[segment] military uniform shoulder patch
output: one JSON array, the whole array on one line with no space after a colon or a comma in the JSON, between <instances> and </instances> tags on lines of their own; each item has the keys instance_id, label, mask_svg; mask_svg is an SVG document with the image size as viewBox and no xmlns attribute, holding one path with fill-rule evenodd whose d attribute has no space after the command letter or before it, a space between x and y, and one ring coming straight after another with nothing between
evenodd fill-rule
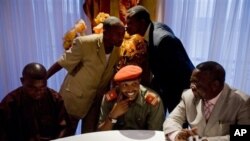
<instances>
[{"instance_id":1,"label":"military uniform shoulder patch","mask_svg":"<svg viewBox=\"0 0 250 141\"><path fill-rule=\"evenodd\" d=\"M154 106L159 105L157 104L161 101L160 100L158 96L158 95L155 94L155 93L148 91L147 91L144 97L146 102L149 104Z\"/></svg>"},{"instance_id":2,"label":"military uniform shoulder patch","mask_svg":"<svg viewBox=\"0 0 250 141\"><path fill-rule=\"evenodd\" d=\"M113 89L111 90L105 94L105 97L107 101L112 101L117 98L117 94L115 89Z\"/></svg>"}]
</instances>

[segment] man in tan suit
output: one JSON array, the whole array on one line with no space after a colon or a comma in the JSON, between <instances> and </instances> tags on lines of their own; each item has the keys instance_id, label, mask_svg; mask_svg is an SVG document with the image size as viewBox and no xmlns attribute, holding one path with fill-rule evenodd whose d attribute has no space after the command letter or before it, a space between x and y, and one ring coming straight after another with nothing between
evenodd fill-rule
<instances>
[{"instance_id":1,"label":"man in tan suit","mask_svg":"<svg viewBox=\"0 0 250 141\"><path fill-rule=\"evenodd\" d=\"M88 36L84 36L76 38L73 42L73 46L63 54L59 60L48 70L48 78L61 69L65 68L68 72L61 87L60 93L64 99L65 105L67 111L70 116L71 123L71 127L70 134L74 134L79 120L83 118L83 123L82 132L88 132L95 131L97 127L98 117L99 112L94 110L99 110L101 101L102 94L104 94L105 90L108 90L110 80L112 79L116 63L117 63L119 54L119 47L123 41L125 30L123 23L119 19L115 17L109 17L104 21L103 26L103 30L104 30L102 34L93 34Z\"/></svg>"},{"instance_id":2,"label":"man in tan suit","mask_svg":"<svg viewBox=\"0 0 250 141\"><path fill-rule=\"evenodd\" d=\"M213 141L229 141L230 125L236 124L237 125L250 125L250 100L248 95L244 94L238 90L230 88L225 82L225 71L223 67L219 64L212 61L200 63L193 71L190 81L191 81L190 89L184 92L183 92L181 101L176 107L170 114L168 118L164 121L163 129L167 139L173 141L180 141L187 140L191 136L198 135L201 140L206 141L206 140ZM191 129L182 129L182 124L187 121Z\"/></svg>"}]
</instances>

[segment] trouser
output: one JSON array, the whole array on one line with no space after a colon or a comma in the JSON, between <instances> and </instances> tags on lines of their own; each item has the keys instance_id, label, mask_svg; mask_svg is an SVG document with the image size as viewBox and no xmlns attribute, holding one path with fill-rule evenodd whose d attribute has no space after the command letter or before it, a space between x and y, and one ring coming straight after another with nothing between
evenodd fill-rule
<instances>
[{"instance_id":1,"label":"trouser","mask_svg":"<svg viewBox=\"0 0 250 141\"><path fill-rule=\"evenodd\" d=\"M82 121L81 132L82 133L86 133L93 132L97 131L98 121L99 121L100 105L102 104L95 102L93 103L89 111L88 112L88 113Z\"/></svg>"},{"instance_id":2,"label":"trouser","mask_svg":"<svg viewBox=\"0 0 250 141\"><path fill-rule=\"evenodd\" d=\"M99 96L98 98L97 96L93 103L88 112L84 118L79 118L75 116L71 115L69 115L69 120L70 124L67 133L70 135L75 135L75 134L79 121L82 120L81 131L81 133L86 133L93 132L97 131L97 129L99 118L100 108L101 104L102 96Z\"/></svg>"},{"instance_id":3,"label":"trouser","mask_svg":"<svg viewBox=\"0 0 250 141\"><path fill-rule=\"evenodd\" d=\"M68 136L71 136L75 135L79 120L81 119L79 118L78 118L72 115L69 115L69 123L66 133Z\"/></svg>"}]
</instances>

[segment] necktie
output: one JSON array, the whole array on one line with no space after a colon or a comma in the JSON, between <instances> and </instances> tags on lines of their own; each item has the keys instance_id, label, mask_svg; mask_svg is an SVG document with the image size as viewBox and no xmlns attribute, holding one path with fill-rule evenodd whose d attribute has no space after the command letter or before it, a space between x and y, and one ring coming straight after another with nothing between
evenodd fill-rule
<instances>
[{"instance_id":1,"label":"necktie","mask_svg":"<svg viewBox=\"0 0 250 141\"><path fill-rule=\"evenodd\" d=\"M204 116L206 120L206 122L209 118L212 111L212 110L213 106L212 108L213 104L211 102L205 101L204 102Z\"/></svg>"}]
</instances>

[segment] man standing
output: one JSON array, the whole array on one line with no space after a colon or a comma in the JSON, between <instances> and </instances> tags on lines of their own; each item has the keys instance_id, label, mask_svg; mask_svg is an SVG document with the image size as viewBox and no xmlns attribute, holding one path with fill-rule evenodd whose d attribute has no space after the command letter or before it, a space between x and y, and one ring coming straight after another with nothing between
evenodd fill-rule
<instances>
[{"instance_id":1,"label":"man standing","mask_svg":"<svg viewBox=\"0 0 250 141\"><path fill-rule=\"evenodd\" d=\"M117 87L106 94L105 95L102 102L98 130L111 130L113 129L118 130L126 129L156 130L162 130L162 127L165 116L162 102L159 96L153 91L141 85L140 86L140 81L142 70L139 66L131 65L127 65L122 68L116 73L113 80L117 83Z\"/></svg>"},{"instance_id":2,"label":"man standing","mask_svg":"<svg viewBox=\"0 0 250 141\"><path fill-rule=\"evenodd\" d=\"M127 12L127 32L131 35L135 34L139 34L144 37L148 44L148 59L150 71L152 72L153 76L150 86L154 90L160 95L163 101L165 110L168 110L168 112L171 112L180 100L182 91L185 89L189 88L189 81L192 71L194 67L185 50L180 40L176 37L171 29L167 25L160 23L154 23L151 21L149 13L145 7L139 5L129 9Z\"/></svg>"},{"instance_id":3,"label":"man standing","mask_svg":"<svg viewBox=\"0 0 250 141\"><path fill-rule=\"evenodd\" d=\"M83 121L82 132L88 132L95 131L97 125L100 106L102 96L109 87L109 83L113 75L116 63L117 63L119 55L119 49L118 47L122 44L125 31L123 23L117 18L111 16L103 22L103 34L94 34L87 36L83 36L76 38L73 42L73 46L63 54L59 60L49 69L48 74L48 78L55 73L64 67L68 72L68 73L63 82L60 92L64 100L66 109L70 117L72 127L71 134L75 134L78 122L81 118Z\"/></svg>"},{"instance_id":4,"label":"man standing","mask_svg":"<svg viewBox=\"0 0 250 141\"><path fill-rule=\"evenodd\" d=\"M139 34L144 37L148 44L148 52L149 68L153 75L150 87L156 91L162 98L165 110L168 110L168 112L171 112L180 100L181 94L183 90L189 88L189 82L190 76L194 67L187 54L180 40L175 36L173 32L168 26L161 23L154 23L151 21L149 13L145 7L139 5L129 9L127 12L127 32L131 35L135 34Z\"/></svg>"}]
</instances>

